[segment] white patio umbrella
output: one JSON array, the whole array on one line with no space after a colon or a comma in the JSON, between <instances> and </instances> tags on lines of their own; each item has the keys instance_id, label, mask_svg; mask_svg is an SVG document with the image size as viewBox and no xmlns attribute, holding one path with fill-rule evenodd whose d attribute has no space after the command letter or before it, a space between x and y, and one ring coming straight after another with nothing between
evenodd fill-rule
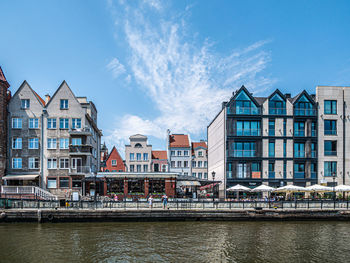
<instances>
[{"instance_id":1,"label":"white patio umbrella","mask_svg":"<svg viewBox=\"0 0 350 263\"><path fill-rule=\"evenodd\" d=\"M280 187L274 190L276 192L305 192L305 188L303 187L292 185L285 185L287 186Z\"/></svg>"},{"instance_id":2,"label":"white patio umbrella","mask_svg":"<svg viewBox=\"0 0 350 263\"><path fill-rule=\"evenodd\" d=\"M263 184L259 186L253 189L252 188L252 192L271 192L275 190L275 188L265 185L264 186Z\"/></svg>"},{"instance_id":3,"label":"white patio umbrella","mask_svg":"<svg viewBox=\"0 0 350 263\"><path fill-rule=\"evenodd\" d=\"M251 189L247 187L243 186L239 184L236 185L231 187L227 189L227 191L240 192L246 192L251 191Z\"/></svg>"},{"instance_id":4,"label":"white patio umbrella","mask_svg":"<svg viewBox=\"0 0 350 263\"><path fill-rule=\"evenodd\" d=\"M334 190L330 187L324 186L317 184L313 185L312 185L305 188L306 191L315 192L330 192Z\"/></svg>"},{"instance_id":5,"label":"white patio umbrella","mask_svg":"<svg viewBox=\"0 0 350 263\"><path fill-rule=\"evenodd\" d=\"M348 185L339 185L335 187L334 186L334 191L338 192L350 192L350 186ZM333 191L332 186L331 188L330 186L331 190L332 189L331 191Z\"/></svg>"}]
</instances>

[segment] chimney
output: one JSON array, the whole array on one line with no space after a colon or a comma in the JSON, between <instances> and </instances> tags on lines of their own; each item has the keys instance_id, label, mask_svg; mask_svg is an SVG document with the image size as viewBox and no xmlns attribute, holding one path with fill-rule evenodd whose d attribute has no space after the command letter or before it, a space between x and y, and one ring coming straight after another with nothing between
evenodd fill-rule
<instances>
[{"instance_id":1,"label":"chimney","mask_svg":"<svg viewBox=\"0 0 350 263\"><path fill-rule=\"evenodd\" d=\"M49 102L50 98L51 98L49 94L46 94L45 97L45 104L47 104Z\"/></svg>"},{"instance_id":2,"label":"chimney","mask_svg":"<svg viewBox=\"0 0 350 263\"><path fill-rule=\"evenodd\" d=\"M290 93L286 93L285 96L287 98L291 98L291 94Z\"/></svg>"},{"instance_id":3,"label":"chimney","mask_svg":"<svg viewBox=\"0 0 350 263\"><path fill-rule=\"evenodd\" d=\"M310 95L313 100L317 99L316 98L315 94L312 94Z\"/></svg>"}]
</instances>

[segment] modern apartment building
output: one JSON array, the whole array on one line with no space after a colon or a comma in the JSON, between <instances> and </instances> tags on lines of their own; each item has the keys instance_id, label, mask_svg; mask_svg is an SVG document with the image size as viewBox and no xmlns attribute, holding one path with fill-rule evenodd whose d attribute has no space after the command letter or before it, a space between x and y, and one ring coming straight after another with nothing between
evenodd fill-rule
<instances>
[{"instance_id":1,"label":"modern apartment building","mask_svg":"<svg viewBox=\"0 0 350 263\"><path fill-rule=\"evenodd\" d=\"M350 87L324 86L316 86L316 97L319 105L318 124L318 133L319 131L318 142L319 147L318 156L318 165L319 170L318 174L319 182L329 186L345 184L350 184L350 112L349 108L350 102Z\"/></svg>"},{"instance_id":2,"label":"modern apartment building","mask_svg":"<svg viewBox=\"0 0 350 263\"><path fill-rule=\"evenodd\" d=\"M125 158L127 170L129 172L149 172L151 168L151 161L152 145L147 145L147 136L141 135L142 134L137 134L129 137L130 145L125 145Z\"/></svg>"},{"instance_id":3,"label":"modern apartment building","mask_svg":"<svg viewBox=\"0 0 350 263\"><path fill-rule=\"evenodd\" d=\"M196 177L200 179L208 179L208 167L207 165L208 161L207 148L207 144L204 140L199 142L193 142L191 143L192 149L192 161L191 170L192 176Z\"/></svg>"},{"instance_id":4,"label":"modern apartment building","mask_svg":"<svg viewBox=\"0 0 350 263\"><path fill-rule=\"evenodd\" d=\"M304 91L292 98L289 94L282 94L278 89L267 97L255 97L243 86L235 92L229 101L222 104L222 109L209 125L207 130L208 136L208 176L210 180L214 171L216 175L215 180L220 180L219 193L220 197L226 197L226 189L238 183L250 187L254 187L263 183L276 187L292 183L303 186L317 183L317 104L314 96Z\"/></svg>"},{"instance_id":5,"label":"modern apartment building","mask_svg":"<svg viewBox=\"0 0 350 263\"><path fill-rule=\"evenodd\" d=\"M10 86L0 66L0 180L5 175L6 163L7 140L7 103L9 99L10 95L8 89Z\"/></svg>"},{"instance_id":6,"label":"modern apartment building","mask_svg":"<svg viewBox=\"0 0 350 263\"><path fill-rule=\"evenodd\" d=\"M82 192L82 179L86 176L96 174L99 169L100 161L100 144L101 132L97 126L97 111L95 105L85 97L76 97L64 80L51 99L47 94L45 102L25 81L10 100L8 109L9 115L8 143L12 146L8 151L8 175L22 175L22 180L26 174L39 179L39 185L44 188L59 196L68 196L73 190Z\"/></svg>"},{"instance_id":7,"label":"modern apartment building","mask_svg":"<svg viewBox=\"0 0 350 263\"><path fill-rule=\"evenodd\" d=\"M170 134L168 131L167 142L167 151L169 160L170 168L170 172L178 173L186 176L191 175L191 163L192 159L191 152L191 147L190 143L189 136L184 134Z\"/></svg>"}]
</instances>

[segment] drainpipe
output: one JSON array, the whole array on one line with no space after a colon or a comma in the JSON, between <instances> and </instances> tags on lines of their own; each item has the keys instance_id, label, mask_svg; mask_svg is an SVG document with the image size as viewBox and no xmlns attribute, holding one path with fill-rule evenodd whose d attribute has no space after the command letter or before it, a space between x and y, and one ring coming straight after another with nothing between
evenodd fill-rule
<instances>
[{"instance_id":1,"label":"drainpipe","mask_svg":"<svg viewBox=\"0 0 350 263\"><path fill-rule=\"evenodd\" d=\"M345 148L346 143L345 139L346 129L345 120L346 122L346 116L345 112L346 108L346 105L344 97L345 97L344 90L343 88L343 184L345 184L345 177L346 173L345 168L345 160L346 151L345 153L346 146Z\"/></svg>"},{"instance_id":2,"label":"drainpipe","mask_svg":"<svg viewBox=\"0 0 350 263\"><path fill-rule=\"evenodd\" d=\"M40 169L41 187L44 189L46 189L45 185L44 174L43 167L44 169L44 153L43 155L44 147L44 109L41 115L41 137L40 154L40 164L41 168Z\"/></svg>"}]
</instances>

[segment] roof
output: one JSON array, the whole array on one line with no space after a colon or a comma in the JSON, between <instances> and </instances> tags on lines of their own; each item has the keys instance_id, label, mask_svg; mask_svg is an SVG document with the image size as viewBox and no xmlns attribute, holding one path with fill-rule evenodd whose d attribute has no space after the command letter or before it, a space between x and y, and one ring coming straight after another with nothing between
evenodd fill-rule
<instances>
[{"instance_id":1,"label":"roof","mask_svg":"<svg viewBox=\"0 0 350 263\"><path fill-rule=\"evenodd\" d=\"M169 147L173 148L174 147L180 148L185 147L190 147L190 145L188 135L182 134L171 134L173 135L169 135Z\"/></svg>"},{"instance_id":2,"label":"roof","mask_svg":"<svg viewBox=\"0 0 350 263\"><path fill-rule=\"evenodd\" d=\"M10 86L3 72L1 66L0 68L0 81L4 82L5 83L9 86Z\"/></svg>"},{"instance_id":3,"label":"roof","mask_svg":"<svg viewBox=\"0 0 350 263\"><path fill-rule=\"evenodd\" d=\"M134 139L138 139L147 140L147 136L141 135L143 134L136 134L129 137L130 140Z\"/></svg>"},{"instance_id":4,"label":"roof","mask_svg":"<svg viewBox=\"0 0 350 263\"><path fill-rule=\"evenodd\" d=\"M39 99L41 103L45 106L45 100L43 100L33 89L33 92L38 99Z\"/></svg>"},{"instance_id":5,"label":"roof","mask_svg":"<svg viewBox=\"0 0 350 263\"><path fill-rule=\"evenodd\" d=\"M207 145L206 142L202 141L200 142L192 142L192 148L195 149L198 147L202 147L206 149L207 149Z\"/></svg>"},{"instance_id":6,"label":"roof","mask_svg":"<svg viewBox=\"0 0 350 263\"><path fill-rule=\"evenodd\" d=\"M167 158L167 151L152 151L152 159L166 160Z\"/></svg>"}]
</instances>

